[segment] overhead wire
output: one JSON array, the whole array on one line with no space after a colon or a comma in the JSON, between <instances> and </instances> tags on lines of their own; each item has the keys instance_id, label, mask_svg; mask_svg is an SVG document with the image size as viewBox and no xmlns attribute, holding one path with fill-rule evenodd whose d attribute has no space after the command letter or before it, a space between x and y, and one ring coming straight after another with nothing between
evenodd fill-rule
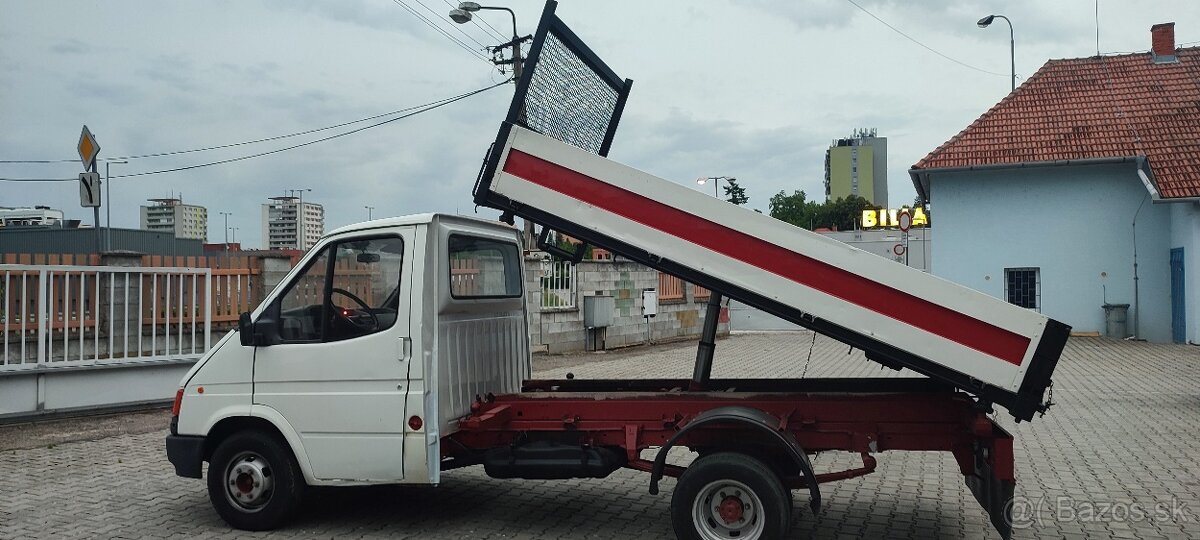
<instances>
[{"instance_id":1,"label":"overhead wire","mask_svg":"<svg viewBox=\"0 0 1200 540\"><path fill-rule=\"evenodd\" d=\"M430 111L507 84L510 80L506 80L499 83L409 109L408 113L376 123L302 143L285 147L243 156L204 163L166 169L108 176L110 178L127 178L183 171L242 161L292 150L336 139L384 125ZM77 181L77 178L0 178L0 182L66 182Z\"/></svg>"},{"instance_id":2,"label":"overhead wire","mask_svg":"<svg viewBox=\"0 0 1200 540\"><path fill-rule=\"evenodd\" d=\"M488 46L484 44L463 30L460 25L451 21L450 27L451 27L464 36L479 46L480 48L485 50ZM428 11L439 21L444 21L446 16L445 14L436 12L421 0L414 0Z\"/></svg>"},{"instance_id":3,"label":"overhead wire","mask_svg":"<svg viewBox=\"0 0 1200 540\"><path fill-rule=\"evenodd\" d=\"M987 70L971 65L951 57L927 45L916 39L892 25L857 3L855 0L845 0L877 21L886 26L893 31L925 49L945 59L970 69L983 73L998 76L1010 77L1010 73L1000 73Z\"/></svg>"},{"instance_id":4,"label":"overhead wire","mask_svg":"<svg viewBox=\"0 0 1200 540\"><path fill-rule=\"evenodd\" d=\"M437 103L443 100L439 100L427 103L408 107L359 119L328 126L300 131L286 134L232 143L190 149L103 158L97 161L107 161L152 158L223 149L284 139L325 131L407 112ZM0 160L0 164L48 164L80 161L74 157L69 159L47 160Z\"/></svg>"},{"instance_id":5,"label":"overhead wire","mask_svg":"<svg viewBox=\"0 0 1200 540\"><path fill-rule=\"evenodd\" d=\"M496 29L485 20L483 20L481 25L485 25L490 31L491 35L503 41L510 39ZM482 30L485 27L480 25L480 21L472 16L471 22ZM444 3L452 8L456 9L459 7L449 0L443 0ZM488 29L483 31L488 32Z\"/></svg>"},{"instance_id":6,"label":"overhead wire","mask_svg":"<svg viewBox=\"0 0 1200 540\"><path fill-rule=\"evenodd\" d=\"M472 48L464 42L455 37L443 29L437 24L426 17L403 1L404 0L392 0L395 4L401 7L417 18L422 22L477 58L491 65L491 61L481 53Z\"/></svg>"}]
</instances>

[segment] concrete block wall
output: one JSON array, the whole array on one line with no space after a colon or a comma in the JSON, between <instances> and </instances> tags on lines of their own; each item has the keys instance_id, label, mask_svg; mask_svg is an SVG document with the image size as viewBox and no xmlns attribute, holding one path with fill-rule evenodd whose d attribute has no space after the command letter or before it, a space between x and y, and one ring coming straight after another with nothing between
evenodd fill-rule
<instances>
[{"instance_id":1,"label":"concrete block wall","mask_svg":"<svg viewBox=\"0 0 1200 540\"><path fill-rule=\"evenodd\" d=\"M557 353L586 350L588 346L587 332L583 325L584 296L602 295L614 297L613 324L603 331L603 341L594 348L611 349L653 342L700 337L707 298L695 299L693 285L686 284L684 300L660 301L657 316L647 320L643 315L642 290L658 287L658 271L640 264L622 259L582 262L576 265L576 291L575 308L541 308L541 258L539 254L526 258L527 301L530 314L531 344L535 352ZM718 325L718 333L727 334L729 330L728 322Z\"/></svg>"}]
</instances>

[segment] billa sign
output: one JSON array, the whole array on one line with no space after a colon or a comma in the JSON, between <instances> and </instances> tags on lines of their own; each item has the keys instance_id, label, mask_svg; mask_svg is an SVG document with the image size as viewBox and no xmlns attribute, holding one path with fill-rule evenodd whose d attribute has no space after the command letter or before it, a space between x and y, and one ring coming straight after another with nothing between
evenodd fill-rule
<instances>
[{"instance_id":1,"label":"billa sign","mask_svg":"<svg viewBox=\"0 0 1200 540\"><path fill-rule=\"evenodd\" d=\"M874 228L880 228L899 227L900 223L899 216L902 209L882 209L878 210L868 209L862 212L861 226L865 229ZM911 227L923 227L928 226L928 219L923 208L919 208L907 209L911 216Z\"/></svg>"}]
</instances>

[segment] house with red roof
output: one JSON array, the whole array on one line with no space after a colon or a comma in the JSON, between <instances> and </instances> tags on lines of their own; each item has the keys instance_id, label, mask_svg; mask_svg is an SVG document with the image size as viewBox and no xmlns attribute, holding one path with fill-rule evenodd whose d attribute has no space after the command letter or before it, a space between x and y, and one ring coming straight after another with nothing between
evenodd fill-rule
<instances>
[{"instance_id":1,"label":"house with red roof","mask_svg":"<svg viewBox=\"0 0 1200 540\"><path fill-rule=\"evenodd\" d=\"M938 230L933 240L931 272L1067 322L1077 331L1166 342L1200 343L1200 47L1175 48L1173 22L1151 28L1152 50L1141 53L1052 60L978 119L912 166L909 172L917 192L937 212Z\"/></svg>"}]
</instances>

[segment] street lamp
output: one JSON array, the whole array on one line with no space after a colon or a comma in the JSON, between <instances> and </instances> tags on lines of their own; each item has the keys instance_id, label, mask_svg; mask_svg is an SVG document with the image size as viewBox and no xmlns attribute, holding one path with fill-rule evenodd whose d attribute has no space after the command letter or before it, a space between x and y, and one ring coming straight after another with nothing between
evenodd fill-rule
<instances>
[{"instance_id":1,"label":"street lamp","mask_svg":"<svg viewBox=\"0 0 1200 540\"><path fill-rule=\"evenodd\" d=\"M989 15L979 20L976 24L981 28L986 28L997 18L1004 19L1010 28L1010 46L1011 74L1012 89L1015 90L1015 42L1012 24L1008 18L1002 15Z\"/></svg>"},{"instance_id":2,"label":"street lamp","mask_svg":"<svg viewBox=\"0 0 1200 540\"><path fill-rule=\"evenodd\" d=\"M110 169L110 165L114 163L121 164L128 164L128 161L106 161L106 166L105 179L104 183L105 187L105 194L104 198L107 200L106 207L106 250L111 250L111 210L112 202L111 198Z\"/></svg>"},{"instance_id":3,"label":"street lamp","mask_svg":"<svg viewBox=\"0 0 1200 540\"><path fill-rule=\"evenodd\" d=\"M372 218L372 212L374 208L373 206L364 206L364 208L368 210L368 220L369 222Z\"/></svg>"},{"instance_id":4,"label":"street lamp","mask_svg":"<svg viewBox=\"0 0 1200 540\"><path fill-rule=\"evenodd\" d=\"M718 176L714 177L701 177L696 180L696 184L702 185L706 184L709 180L713 180L714 190L714 196L720 199L718 192L719 184L721 180L732 181L736 181L736 177L724 176Z\"/></svg>"},{"instance_id":5,"label":"street lamp","mask_svg":"<svg viewBox=\"0 0 1200 540\"><path fill-rule=\"evenodd\" d=\"M305 242L304 219L305 212L303 205L303 192L312 192L312 188L301 188L297 189L290 189L284 190L290 194L288 195L299 194L296 220L297 224L297 248L303 251L307 249Z\"/></svg>"},{"instance_id":6,"label":"street lamp","mask_svg":"<svg viewBox=\"0 0 1200 540\"><path fill-rule=\"evenodd\" d=\"M522 66L520 45L516 25L515 13L510 9L506 7L490 6L483 6L475 2L461 2L456 9L450 11L449 16L453 21L459 24L464 24L471 21L473 17L473 13L482 10L498 10L507 11L510 15L512 19L512 40L511 44L513 49L513 72L515 80L519 80L521 75Z\"/></svg>"},{"instance_id":7,"label":"street lamp","mask_svg":"<svg viewBox=\"0 0 1200 540\"><path fill-rule=\"evenodd\" d=\"M232 232L232 240L235 244L236 242L236 231L240 228L236 227L231 227L230 229Z\"/></svg>"}]
</instances>

